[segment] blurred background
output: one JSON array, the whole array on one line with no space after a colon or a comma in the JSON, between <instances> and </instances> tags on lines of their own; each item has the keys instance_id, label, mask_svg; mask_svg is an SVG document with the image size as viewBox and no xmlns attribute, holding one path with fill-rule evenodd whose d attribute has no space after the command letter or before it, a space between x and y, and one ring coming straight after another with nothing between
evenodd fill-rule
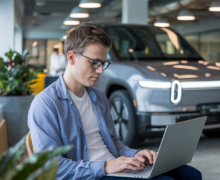
<instances>
[{"instance_id":1,"label":"blurred background","mask_svg":"<svg viewBox=\"0 0 220 180\"><path fill-rule=\"evenodd\" d=\"M34 96L23 97L27 95L36 95L53 82L65 71L67 61L63 49L66 37L69 32L79 25L84 23L97 24L101 27L108 25L118 25L123 24L144 25L171 28L186 40L201 57L202 61L198 63L205 65L210 64L216 64L211 67L213 73L206 73L207 79L212 75L216 80L220 80L220 40L220 1L216 0L0 0L0 107L0 154L4 152L16 143L29 131L27 125L27 113ZM220 141L219 136L220 132L218 129L217 136L213 137L202 134L200 141L193 160L191 164L200 170L205 180L214 180L219 179L220 155ZM21 65L23 59L28 59L25 63L27 69L21 72L24 74L12 77L7 74L6 69L9 71L17 65ZM162 138L145 139L144 143L141 148L147 148L157 151ZM173 42L168 35L161 43L167 54L172 54ZM220 126L219 118L220 106L220 102L215 98L219 106L214 120L219 129ZM207 98L215 91L216 97L220 97L219 84L218 87L206 94ZM20 60L14 61L14 53L20 53ZM125 50L128 56L135 51L133 49ZM8 79L12 82L6 87L5 83ZM155 67L147 66L148 69L155 71ZM23 85L26 81L31 82L27 87ZM111 91L121 89L117 86L112 88ZM21 76L27 78L20 83ZM188 63L187 59L182 59L184 63ZM145 54L148 54L149 49L145 50ZM181 111L188 108L180 107ZM161 75L165 77L163 71L161 71ZM215 102L212 99L210 103ZM1 121L3 118L7 121Z\"/></svg>"}]
</instances>

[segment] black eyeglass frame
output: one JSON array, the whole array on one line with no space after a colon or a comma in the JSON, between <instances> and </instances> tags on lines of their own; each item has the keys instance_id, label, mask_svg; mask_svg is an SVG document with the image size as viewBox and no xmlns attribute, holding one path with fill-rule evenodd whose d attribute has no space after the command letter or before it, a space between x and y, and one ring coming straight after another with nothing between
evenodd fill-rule
<instances>
[{"instance_id":1,"label":"black eyeglass frame","mask_svg":"<svg viewBox=\"0 0 220 180\"><path fill-rule=\"evenodd\" d=\"M107 61L108 64L106 68L104 69L103 67L103 70L106 70L109 66L111 63L111 62L107 60L103 61L99 59L93 59L88 57L76 52L73 53L77 53L75 54L79 55L88 59L92 61L93 61L91 66L93 69L97 69L102 65L104 68L104 65ZM97 66L99 67L95 68L92 66L95 64L94 61L99 61L100 63L101 64Z\"/></svg>"}]
</instances>

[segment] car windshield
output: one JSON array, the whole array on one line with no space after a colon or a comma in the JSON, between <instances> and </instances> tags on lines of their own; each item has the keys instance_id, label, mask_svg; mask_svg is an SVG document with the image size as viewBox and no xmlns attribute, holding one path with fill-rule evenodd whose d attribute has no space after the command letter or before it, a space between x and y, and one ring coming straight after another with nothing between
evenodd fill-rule
<instances>
[{"instance_id":1,"label":"car windshield","mask_svg":"<svg viewBox=\"0 0 220 180\"><path fill-rule=\"evenodd\" d=\"M196 52L181 36L177 34L173 31L167 28L150 26L146 27L142 26L112 26L108 27L104 27L104 30L108 33L111 38L113 43L113 47L116 51L119 60L169 60L200 60L201 58Z\"/></svg>"}]
</instances>

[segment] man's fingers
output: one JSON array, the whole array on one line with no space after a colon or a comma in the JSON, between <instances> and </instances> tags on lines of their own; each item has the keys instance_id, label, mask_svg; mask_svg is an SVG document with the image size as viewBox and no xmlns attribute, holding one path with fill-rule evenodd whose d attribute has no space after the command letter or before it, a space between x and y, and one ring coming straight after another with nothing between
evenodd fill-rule
<instances>
[{"instance_id":1,"label":"man's fingers","mask_svg":"<svg viewBox=\"0 0 220 180\"><path fill-rule=\"evenodd\" d=\"M155 162L157 154L156 152L152 151L150 151L153 156L153 162Z\"/></svg>"},{"instance_id":2,"label":"man's fingers","mask_svg":"<svg viewBox=\"0 0 220 180\"><path fill-rule=\"evenodd\" d=\"M145 158L143 158L143 157L139 155L135 157L137 158L137 159L144 163L145 163Z\"/></svg>"},{"instance_id":3,"label":"man's fingers","mask_svg":"<svg viewBox=\"0 0 220 180\"><path fill-rule=\"evenodd\" d=\"M121 167L123 171L125 169L136 170L137 167L134 166L129 164L123 164Z\"/></svg>"},{"instance_id":4,"label":"man's fingers","mask_svg":"<svg viewBox=\"0 0 220 180\"><path fill-rule=\"evenodd\" d=\"M126 163L137 167L141 169L142 169L146 166L142 163L144 162L142 162L138 159L136 158L127 158L125 162Z\"/></svg>"},{"instance_id":5,"label":"man's fingers","mask_svg":"<svg viewBox=\"0 0 220 180\"><path fill-rule=\"evenodd\" d=\"M152 164L153 164L154 160L153 162L153 156L149 150L145 150L144 153L145 156L149 159L149 163Z\"/></svg>"}]
</instances>

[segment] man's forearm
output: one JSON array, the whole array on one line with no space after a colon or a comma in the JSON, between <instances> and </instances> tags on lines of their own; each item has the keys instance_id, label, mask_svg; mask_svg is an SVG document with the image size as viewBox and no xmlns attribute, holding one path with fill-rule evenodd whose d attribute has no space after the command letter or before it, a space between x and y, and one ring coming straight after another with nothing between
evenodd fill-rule
<instances>
[{"instance_id":1,"label":"man's forearm","mask_svg":"<svg viewBox=\"0 0 220 180\"><path fill-rule=\"evenodd\" d=\"M74 180L83 179L87 180L94 179L98 179L103 177L106 175L104 169L105 161L91 162L85 162L82 160L78 161L74 161L70 159L65 158L62 156L58 156L59 163L58 166L57 176L57 180L64 180L62 179L69 180Z\"/></svg>"}]
</instances>

